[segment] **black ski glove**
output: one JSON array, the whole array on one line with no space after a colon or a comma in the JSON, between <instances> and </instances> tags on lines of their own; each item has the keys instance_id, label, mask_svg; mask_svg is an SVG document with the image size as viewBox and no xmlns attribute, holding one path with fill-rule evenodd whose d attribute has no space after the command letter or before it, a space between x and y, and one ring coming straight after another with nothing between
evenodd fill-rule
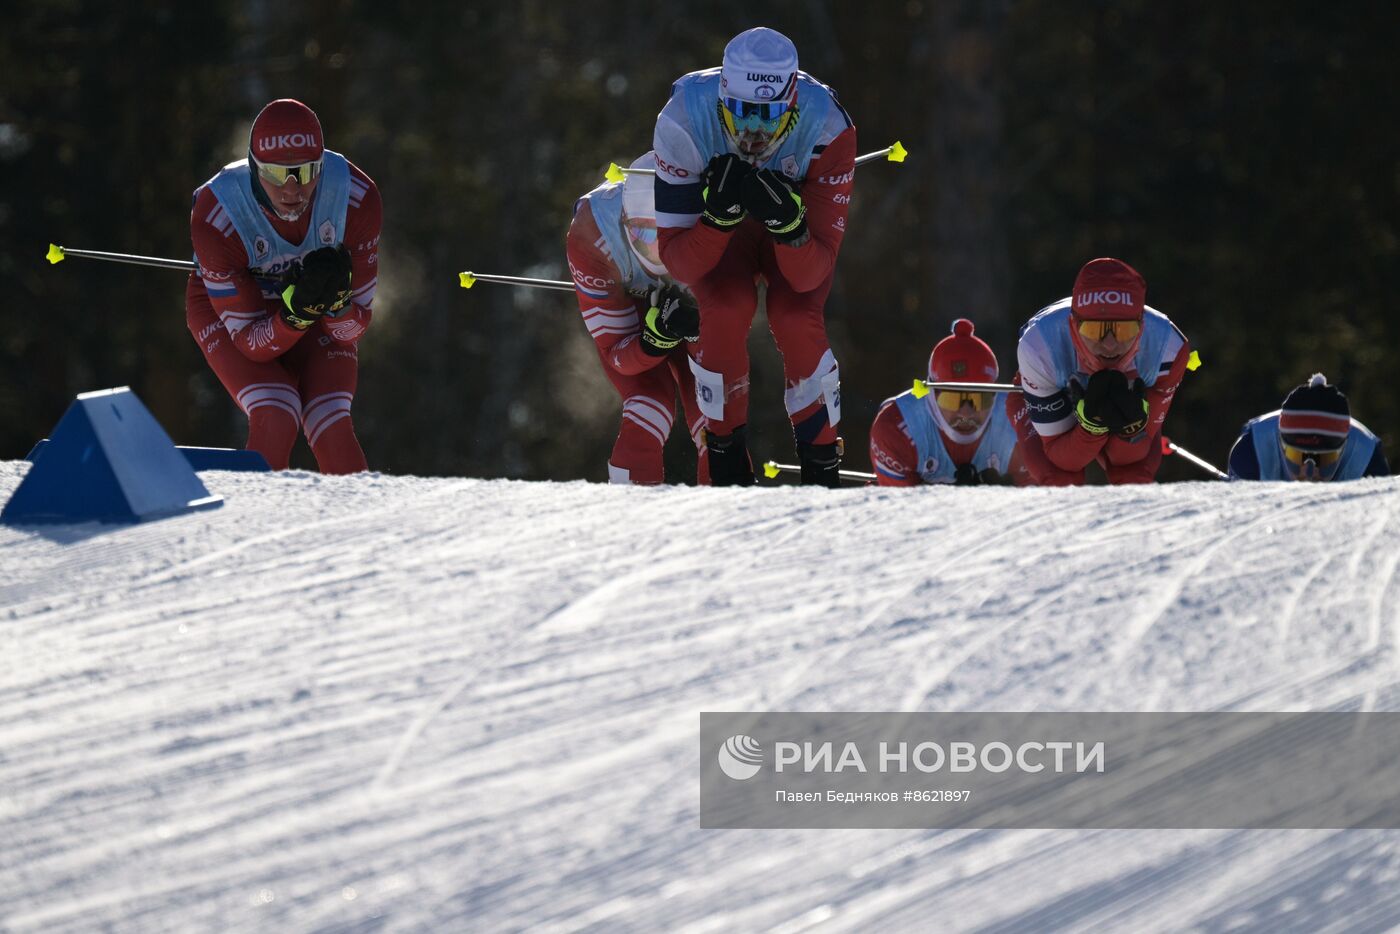
<instances>
[{"instance_id":1,"label":"black ski glove","mask_svg":"<svg viewBox=\"0 0 1400 934\"><path fill-rule=\"evenodd\" d=\"M1105 416L1105 421L1111 431L1122 437L1133 437L1145 429L1149 413L1149 405L1145 397L1145 388L1142 380L1138 378L1131 384L1126 384L1126 378L1121 386L1116 386L1111 390Z\"/></svg>"},{"instance_id":2,"label":"black ski glove","mask_svg":"<svg viewBox=\"0 0 1400 934\"><path fill-rule=\"evenodd\" d=\"M1074 411L1080 426L1092 435L1101 436L1109 433L1111 429L1108 423L1111 396L1115 390L1127 388L1126 378L1122 372L1114 369L1104 369L1096 372L1089 377L1086 385L1081 388L1077 382L1072 379L1070 387L1072 398L1078 396Z\"/></svg>"},{"instance_id":3,"label":"black ski glove","mask_svg":"<svg viewBox=\"0 0 1400 934\"><path fill-rule=\"evenodd\" d=\"M736 154L728 153L712 158L701 176L704 211L700 221L721 230L731 230L743 220L745 215L741 192L744 180L754 170Z\"/></svg>"},{"instance_id":4,"label":"black ski glove","mask_svg":"<svg viewBox=\"0 0 1400 934\"><path fill-rule=\"evenodd\" d=\"M289 325L299 330L305 330L326 314L340 310L351 298L351 260L348 252L342 244L334 247L323 247L308 254L292 269L282 294L285 310L281 315Z\"/></svg>"},{"instance_id":5,"label":"black ski glove","mask_svg":"<svg viewBox=\"0 0 1400 934\"><path fill-rule=\"evenodd\" d=\"M743 182L743 206L756 218L762 221L770 233L781 243L790 244L803 239L807 232L804 206L793 181L786 176L765 168L752 171Z\"/></svg>"},{"instance_id":6,"label":"black ski glove","mask_svg":"<svg viewBox=\"0 0 1400 934\"><path fill-rule=\"evenodd\" d=\"M983 481L982 477L973 464L968 463L957 466L954 475L954 485L959 486L981 485Z\"/></svg>"},{"instance_id":7,"label":"black ski glove","mask_svg":"<svg viewBox=\"0 0 1400 934\"><path fill-rule=\"evenodd\" d=\"M652 290L651 297L652 306L648 311L644 320L641 338L642 350L654 356L664 356L682 340L695 341L699 335L699 313L697 307L683 303L683 292L674 286L663 286Z\"/></svg>"}]
</instances>

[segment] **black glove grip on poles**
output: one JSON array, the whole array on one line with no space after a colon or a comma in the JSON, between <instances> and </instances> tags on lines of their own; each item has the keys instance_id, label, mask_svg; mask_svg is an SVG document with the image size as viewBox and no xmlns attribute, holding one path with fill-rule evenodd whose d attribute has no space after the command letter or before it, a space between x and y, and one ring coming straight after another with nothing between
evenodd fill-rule
<instances>
[{"instance_id":1,"label":"black glove grip on poles","mask_svg":"<svg viewBox=\"0 0 1400 934\"><path fill-rule=\"evenodd\" d=\"M293 269L289 285L283 290L282 297L287 311L283 317L294 327L304 329L324 315L340 310L351 298L351 262L349 254L342 244L332 247L323 247L306 255L298 266Z\"/></svg>"},{"instance_id":2,"label":"black glove grip on poles","mask_svg":"<svg viewBox=\"0 0 1400 934\"><path fill-rule=\"evenodd\" d=\"M1110 395L1104 421L1115 434L1125 437L1130 437L1139 433L1146 427L1149 410L1145 397L1145 388L1142 380L1138 378L1129 386L1124 379L1122 386L1115 386Z\"/></svg>"},{"instance_id":3,"label":"black glove grip on poles","mask_svg":"<svg viewBox=\"0 0 1400 934\"><path fill-rule=\"evenodd\" d=\"M665 286L654 289L651 294L651 307L645 315L641 336L641 344L643 351L653 356L664 356L677 346L681 340L694 341L699 337L699 310L694 306L684 304L681 290L673 286Z\"/></svg>"},{"instance_id":4,"label":"black glove grip on poles","mask_svg":"<svg viewBox=\"0 0 1400 934\"><path fill-rule=\"evenodd\" d=\"M752 167L735 154L728 153L713 158L707 166L702 175L704 211L701 218L702 222L721 230L731 230L741 222L746 215L741 194L744 180L752 171Z\"/></svg>"},{"instance_id":5,"label":"black glove grip on poles","mask_svg":"<svg viewBox=\"0 0 1400 934\"><path fill-rule=\"evenodd\" d=\"M754 170L744 181L743 192L744 207L756 218L762 221L771 234L780 242L790 244L803 238L807 232L805 208L793 182L784 175L765 169Z\"/></svg>"}]
</instances>

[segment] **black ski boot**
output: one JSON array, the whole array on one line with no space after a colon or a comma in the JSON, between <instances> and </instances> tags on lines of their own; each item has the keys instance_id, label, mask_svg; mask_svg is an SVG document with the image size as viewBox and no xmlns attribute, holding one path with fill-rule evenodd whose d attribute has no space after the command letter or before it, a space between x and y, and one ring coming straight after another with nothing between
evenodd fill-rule
<instances>
[{"instance_id":1,"label":"black ski boot","mask_svg":"<svg viewBox=\"0 0 1400 934\"><path fill-rule=\"evenodd\" d=\"M716 487L729 486L754 486L755 477L747 446L746 425L737 426L729 435L720 436L707 431L706 436L711 485Z\"/></svg>"},{"instance_id":2,"label":"black ski boot","mask_svg":"<svg viewBox=\"0 0 1400 934\"><path fill-rule=\"evenodd\" d=\"M838 443L822 444L797 443L801 469L801 484L838 488L840 484L839 469L841 461L841 454Z\"/></svg>"}]
</instances>

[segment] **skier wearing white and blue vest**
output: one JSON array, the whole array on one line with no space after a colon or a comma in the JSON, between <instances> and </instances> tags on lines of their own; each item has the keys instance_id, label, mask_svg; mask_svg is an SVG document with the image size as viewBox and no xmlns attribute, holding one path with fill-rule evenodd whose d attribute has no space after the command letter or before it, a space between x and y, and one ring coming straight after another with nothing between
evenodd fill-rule
<instances>
[{"instance_id":1,"label":"skier wearing white and blue vest","mask_svg":"<svg viewBox=\"0 0 1400 934\"><path fill-rule=\"evenodd\" d=\"M1280 409L1249 420L1230 452L1228 474L1231 480L1296 481L1336 481L1391 475L1380 439L1359 421L1351 417L1347 397L1320 372L1289 392Z\"/></svg>"},{"instance_id":2,"label":"skier wearing white and blue vest","mask_svg":"<svg viewBox=\"0 0 1400 934\"><path fill-rule=\"evenodd\" d=\"M870 430L870 458L879 486L912 486L924 484L1026 484L1031 482L1018 451L1017 438L1005 410L1005 393L938 389L919 399L911 389L884 402ZM928 379L932 382L995 382L1000 369L992 349L976 335L972 321L959 318L953 325L951 334L936 344L929 358Z\"/></svg>"},{"instance_id":3,"label":"skier wearing white and blue vest","mask_svg":"<svg viewBox=\"0 0 1400 934\"><path fill-rule=\"evenodd\" d=\"M639 171L628 174L624 183L605 183L579 198L566 240L567 257L582 319L595 344L605 374L622 399L620 429L607 464L610 483L652 485L664 482L663 449L673 425L678 394L686 411L688 431L698 450L698 480L708 482L708 464L704 449L704 418L698 411L684 343L699 336L699 316L691 298L671 279L659 257L652 177ZM652 152L633 162L631 169L654 169Z\"/></svg>"},{"instance_id":4,"label":"skier wearing white and blue vest","mask_svg":"<svg viewBox=\"0 0 1400 934\"><path fill-rule=\"evenodd\" d=\"M1146 285L1141 275L1127 263L1112 257L1087 262L1077 275L1071 296L1044 308L1023 327L1018 344L1019 383L1024 391L1008 395L1007 407L1033 482L1039 485L1082 485L1088 463L1098 462L1110 483L1152 483L1162 459L1162 426L1176 391L1194 356L1187 339L1165 314L1145 305Z\"/></svg>"},{"instance_id":5,"label":"skier wearing white and blue vest","mask_svg":"<svg viewBox=\"0 0 1400 934\"><path fill-rule=\"evenodd\" d=\"M701 410L708 419L708 459L713 485L751 485L755 480L747 445L749 393L748 335L757 304L757 280L766 282L766 316L783 361L786 409L793 428L804 484L839 486L840 383L837 362L827 338L823 313L846 224L854 178L856 130L831 89L798 69L798 54L790 39L761 26L737 35L725 48L722 66L688 74L675 81L670 99L657 118L653 142L657 163L655 191L661 258L668 270L694 293L700 308L700 338L689 352Z\"/></svg>"},{"instance_id":6,"label":"skier wearing white and blue vest","mask_svg":"<svg viewBox=\"0 0 1400 934\"><path fill-rule=\"evenodd\" d=\"M321 125L314 112L299 100L281 99L268 103L252 124L247 158L229 164L195 191L190 223L196 265L186 288L187 326L209 365L248 420L247 448L261 453L273 469L285 469L299 433L303 432L322 473L350 473L367 469L366 459L353 428L351 411L358 375L358 341L370 324L377 280L382 204L375 182L345 157L324 147Z\"/></svg>"}]
</instances>

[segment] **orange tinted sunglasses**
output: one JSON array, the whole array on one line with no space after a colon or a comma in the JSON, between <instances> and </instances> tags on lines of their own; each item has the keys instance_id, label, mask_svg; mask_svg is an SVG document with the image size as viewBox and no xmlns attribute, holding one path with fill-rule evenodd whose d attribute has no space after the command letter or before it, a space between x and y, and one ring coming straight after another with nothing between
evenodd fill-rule
<instances>
[{"instance_id":1,"label":"orange tinted sunglasses","mask_svg":"<svg viewBox=\"0 0 1400 934\"><path fill-rule=\"evenodd\" d=\"M974 392L955 390L941 390L936 392L935 397L939 408L946 412L954 413L960 410L964 404L970 404L975 412L985 411L992 406L995 394L990 392Z\"/></svg>"},{"instance_id":2,"label":"orange tinted sunglasses","mask_svg":"<svg viewBox=\"0 0 1400 934\"><path fill-rule=\"evenodd\" d=\"M1141 323L1136 320L1089 320L1085 319L1079 321L1077 327L1080 335L1087 340L1100 341L1105 339L1111 332L1120 343L1129 342L1138 336L1141 330Z\"/></svg>"},{"instance_id":3,"label":"orange tinted sunglasses","mask_svg":"<svg viewBox=\"0 0 1400 934\"><path fill-rule=\"evenodd\" d=\"M1282 448L1286 460L1296 468L1301 468L1306 460L1312 459L1320 470L1330 467L1338 462L1342 453L1341 449L1322 451L1310 451L1284 443Z\"/></svg>"}]
</instances>

